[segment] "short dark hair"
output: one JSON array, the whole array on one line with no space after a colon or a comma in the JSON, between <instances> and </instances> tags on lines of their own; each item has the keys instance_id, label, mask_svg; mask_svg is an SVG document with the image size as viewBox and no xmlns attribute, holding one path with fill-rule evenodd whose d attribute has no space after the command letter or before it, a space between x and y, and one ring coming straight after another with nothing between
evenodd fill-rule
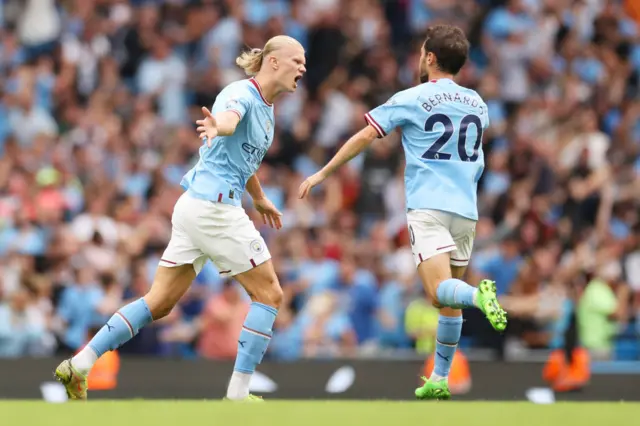
<instances>
[{"instance_id":1,"label":"short dark hair","mask_svg":"<svg viewBox=\"0 0 640 426\"><path fill-rule=\"evenodd\" d=\"M440 70L447 73L455 75L460 71L466 62L469 50L469 43L464 33L459 27L450 25L436 25L428 28L426 32L426 38L423 45L425 53L433 53L437 59L437 65Z\"/></svg>"}]
</instances>

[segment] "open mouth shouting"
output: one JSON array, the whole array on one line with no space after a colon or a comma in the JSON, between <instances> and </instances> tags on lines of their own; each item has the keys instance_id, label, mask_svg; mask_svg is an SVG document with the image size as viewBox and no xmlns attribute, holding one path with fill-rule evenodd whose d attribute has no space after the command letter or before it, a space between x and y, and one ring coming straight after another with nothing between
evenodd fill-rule
<instances>
[{"instance_id":1,"label":"open mouth shouting","mask_svg":"<svg viewBox=\"0 0 640 426\"><path fill-rule=\"evenodd\" d=\"M302 75L297 75L294 79L294 88L297 88L298 86L298 82L302 77Z\"/></svg>"}]
</instances>

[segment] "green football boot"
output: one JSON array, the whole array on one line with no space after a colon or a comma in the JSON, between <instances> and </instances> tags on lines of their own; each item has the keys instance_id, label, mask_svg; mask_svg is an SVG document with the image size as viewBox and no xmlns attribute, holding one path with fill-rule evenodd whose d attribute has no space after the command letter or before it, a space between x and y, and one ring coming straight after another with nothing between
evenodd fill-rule
<instances>
[{"instance_id":1,"label":"green football boot","mask_svg":"<svg viewBox=\"0 0 640 426\"><path fill-rule=\"evenodd\" d=\"M425 382L423 386L416 389L415 394L416 398L420 400L449 400L451 397L451 393L449 389L447 379L442 379L438 381L432 381L423 376L421 379Z\"/></svg>"},{"instance_id":2,"label":"green football boot","mask_svg":"<svg viewBox=\"0 0 640 426\"><path fill-rule=\"evenodd\" d=\"M66 390L69 399L74 400L87 400L87 377L79 372L72 366L71 361L69 359L62 362L56 369L54 375L55 379L62 383Z\"/></svg>"},{"instance_id":3,"label":"green football boot","mask_svg":"<svg viewBox=\"0 0 640 426\"><path fill-rule=\"evenodd\" d=\"M478 308L483 312L495 330L503 333L507 325L507 314L500 305L497 299L495 282L486 279L482 280L478 288L477 299Z\"/></svg>"}]
</instances>

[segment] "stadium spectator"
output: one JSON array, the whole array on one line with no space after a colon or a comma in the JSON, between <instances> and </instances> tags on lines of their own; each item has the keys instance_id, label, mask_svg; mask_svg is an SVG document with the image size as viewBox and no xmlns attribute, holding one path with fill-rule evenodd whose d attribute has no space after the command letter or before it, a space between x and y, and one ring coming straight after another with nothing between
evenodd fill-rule
<instances>
[{"instance_id":1,"label":"stadium spectator","mask_svg":"<svg viewBox=\"0 0 640 426\"><path fill-rule=\"evenodd\" d=\"M423 297L412 301L407 307L405 314L405 332L414 342L417 353L425 355L433 353L435 349L435 339L438 323L438 316L439 312L426 297Z\"/></svg>"},{"instance_id":2,"label":"stadium spectator","mask_svg":"<svg viewBox=\"0 0 640 426\"><path fill-rule=\"evenodd\" d=\"M619 263L612 261L608 261L597 270L596 277L586 287L577 309L579 328L579 333L583 346L591 352L592 359L610 359L613 354L613 338L619 331L621 325L627 322L629 314L629 289L625 284L620 282L621 270Z\"/></svg>"}]
</instances>

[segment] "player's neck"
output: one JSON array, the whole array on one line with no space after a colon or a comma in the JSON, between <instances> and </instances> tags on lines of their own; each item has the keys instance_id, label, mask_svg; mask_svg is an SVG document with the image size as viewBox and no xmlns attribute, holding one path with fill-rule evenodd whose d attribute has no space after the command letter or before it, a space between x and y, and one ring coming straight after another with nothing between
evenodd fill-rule
<instances>
[{"instance_id":1,"label":"player's neck","mask_svg":"<svg viewBox=\"0 0 640 426\"><path fill-rule=\"evenodd\" d=\"M454 80L454 76L451 74L436 71L429 73L429 81L444 79Z\"/></svg>"},{"instance_id":2,"label":"player's neck","mask_svg":"<svg viewBox=\"0 0 640 426\"><path fill-rule=\"evenodd\" d=\"M263 75L258 74L254 78L258 83L261 89L262 94L268 103L272 104L279 94L280 93L277 86L276 82Z\"/></svg>"}]
</instances>

